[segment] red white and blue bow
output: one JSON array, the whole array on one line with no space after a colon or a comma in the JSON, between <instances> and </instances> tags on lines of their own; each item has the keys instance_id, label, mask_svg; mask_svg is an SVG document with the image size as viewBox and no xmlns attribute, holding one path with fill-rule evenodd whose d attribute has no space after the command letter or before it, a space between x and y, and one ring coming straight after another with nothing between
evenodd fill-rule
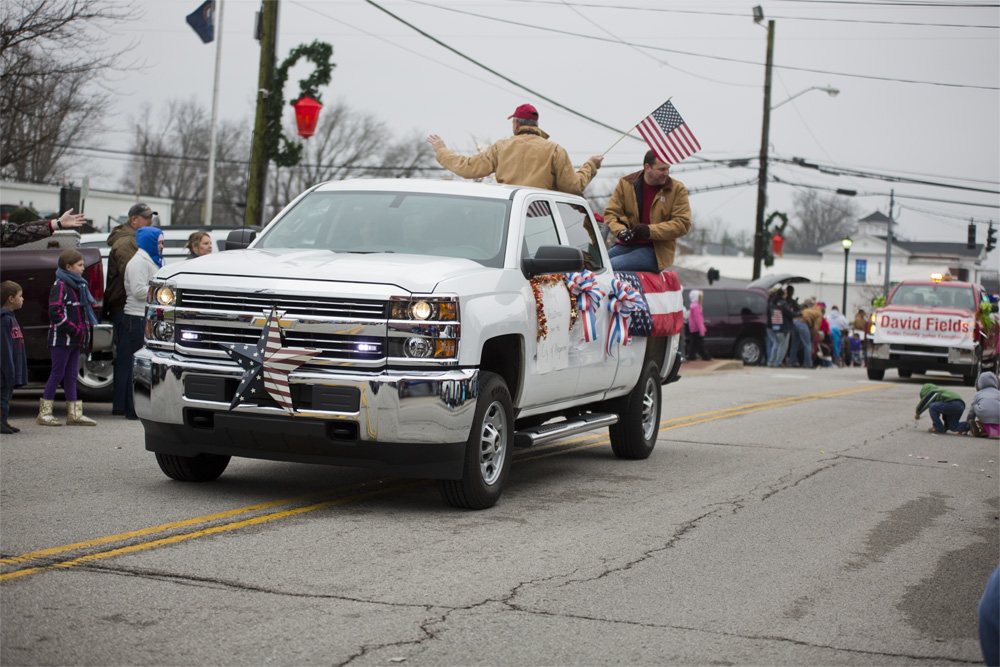
<instances>
[{"instance_id":1,"label":"red white and blue bow","mask_svg":"<svg viewBox=\"0 0 1000 667\"><path fill-rule=\"evenodd\" d=\"M577 304L581 317L583 329L583 339L586 343L597 339L596 333L595 314L605 293L598 285L596 277L592 271L584 270L585 271L566 274L566 284L572 294L577 295Z\"/></svg>"},{"instance_id":2,"label":"red white and blue bow","mask_svg":"<svg viewBox=\"0 0 1000 667\"><path fill-rule=\"evenodd\" d=\"M627 282L615 276L612 280L612 292L609 296L607 307L612 314L609 329L606 352L611 357L613 346L616 342L621 342L622 346L628 345L632 341L628 331L628 324L632 312L639 309L644 302L641 293Z\"/></svg>"}]
</instances>

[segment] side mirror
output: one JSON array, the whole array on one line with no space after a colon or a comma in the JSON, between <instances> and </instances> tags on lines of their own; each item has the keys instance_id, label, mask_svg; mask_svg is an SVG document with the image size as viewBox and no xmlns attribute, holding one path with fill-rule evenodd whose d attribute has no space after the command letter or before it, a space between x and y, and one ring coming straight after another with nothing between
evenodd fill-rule
<instances>
[{"instance_id":1,"label":"side mirror","mask_svg":"<svg viewBox=\"0 0 1000 667\"><path fill-rule=\"evenodd\" d=\"M522 272L527 277L551 273L564 273L581 271L584 267L584 259L582 251L578 248L565 246L540 246L537 250L534 257L523 257L521 263Z\"/></svg>"},{"instance_id":2,"label":"side mirror","mask_svg":"<svg viewBox=\"0 0 1000 667\"><path fill-rule=\"evenodd\" d=\"M225 243L225 250L243 249L249 246L252 241L256 238L257 232L252 229L241 228L230 232Z\"/></svg>"}]
</instances>

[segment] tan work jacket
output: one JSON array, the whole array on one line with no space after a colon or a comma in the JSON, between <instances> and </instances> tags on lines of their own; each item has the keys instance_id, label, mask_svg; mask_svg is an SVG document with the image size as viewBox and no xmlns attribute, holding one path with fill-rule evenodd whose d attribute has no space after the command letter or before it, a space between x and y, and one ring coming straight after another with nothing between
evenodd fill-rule
<instances>
[{"instance_id":1,"label":"tan work jacket","mask_svg":"<svg viewBox=\"0 0 1000 667\"><path fill-rule=\"evenodd\" d=\"M682 183L670 177L660 191L650 210L649 238L652 242L658 266L661 271L672 266L676 250L676 240L689 232L691 227L691 212L686 188ZM643 170L621 178L618 183L604 213L604 220L614 234L626 228L634 228L641 223L640 205Z\"/></svg>"},{"instance_id":2,"label":"tan work jacket","mask_svg":"<svg viewBox=\"0 0 1000 667\"><path fill-rule=\"evenodd\" d=\"M495 172L497 183L535 187L580 195L597 172L595 165L589 160L576 172L565 149L548 139L548 134L536 127L525 126L520 128L517 135L498 141L481 153L470 157L461 156L446 148L436 150L437 161L444 167L461 177L469 179L483 178Z\"/></svg>"}]
</instances>

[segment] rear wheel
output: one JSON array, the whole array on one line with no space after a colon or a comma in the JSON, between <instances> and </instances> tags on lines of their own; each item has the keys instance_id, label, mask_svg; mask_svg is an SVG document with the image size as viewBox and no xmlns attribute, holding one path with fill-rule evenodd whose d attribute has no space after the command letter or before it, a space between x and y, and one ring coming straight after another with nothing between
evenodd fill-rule
<instances>
[{"instance_id":1,"label":"rear wheel","mask_svg":"<svg viewBox=\"0 0 1000 667\"><path fill-rule=\"evenodd\" d=\"M656 362L648 361L637 383L628 396L620 399L616 407L620 421L609 428L610 442L615 456L622 459L639 460L648 458L652 452L658 435L661 404L661 387L658 368Z\"/></svg>"},{"instance_id":2,"label":"rear wheel","mask_svg":"<svg viewBox=\"0 0 1000 667\"><path fill-rule=\"evenodd\" d=\"M977 353L977 359L975 364L973 364L969 373L963 375L963 384L966 386L975 386L978 378L981 372L981 362Z\"/></svg>"},{"instance_id":3,"label":"rear wheel","mask_svg":"<svg viewBox=\"0 0 1000 667\"><path fill-rule=\"evenodd\" d=\"M765 345L761 340L754 338L742 338L737 342L735 350L737 358L741 358L745 365L758 365L764 362Z\"/></svg>"},{"instance_id":4,"label":"rear wheel","mask_svg":"<svg viewBox=\"0 0 1000 667\"><path fill-rule=\"evenodd\" d=\"M499 500L511 466L511 447L513 440L513 415L512 402L506 384L500 376L490 372L482 372L479 379L479 388L475 416L467 444L462 478L458 480L440 480L439 487L442 497L451 506L464 509L485 509L493 506Z\"/></svg>"},{"instance_id":5,"label":"rear wheel","mask_svg":"<svg viewBox=\"0 0 1000 667\"><path fill-rule=\"evenodd\" d=\"M113 359L110 354L100 353L108 359L94 358L94 354L81 355L77 381L77 392L80 399L89 402L106 402L112 400L113 388Z\"/></svg>"},{"instance_id":6,"label":"rear wheel","mask_svg":"<svg viewBox=\"0 0 1000 667\"><path fill-rule=\"evenodd\" d=\"M213 481L219 477L227 467L231 457L223 455L203 454L192 457L187 457L160 453L156 453L156 460L163 473L172 479L191 482L204 482Z\"/></svg>"}]
</instances>

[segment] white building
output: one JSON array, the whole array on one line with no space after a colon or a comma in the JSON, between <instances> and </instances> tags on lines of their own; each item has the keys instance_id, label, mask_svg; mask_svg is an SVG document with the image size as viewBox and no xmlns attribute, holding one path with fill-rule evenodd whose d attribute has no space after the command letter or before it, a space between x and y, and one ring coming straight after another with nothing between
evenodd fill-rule
<instances>
[{"instance_id":1,"label":"white building","mask_svg":"<svg viewBox=\"0 0 1000 667\"><path fill-rule=\"evenodd\" d=\"M857 229L847 256L840 240L800 253L785 253L783 257L776 257L773 267L761 267L761 277L788 274L807 278L812 282L796 286L796 296L801 300L811 296L826 303L828 308L834 305L841 306L846 276L847 292L847 308L842 311L851 316L859 308L869 311L872 298L883 293L885 280L887 217L877 212L857 222ZM970 250L965 243L922 242L898 240L894 237L888 274L892 285L904 280L930 279L932 274L951 275L954 279L981 282L988 276L996 277L997 267L987 266L985 246L981 244ZM753 257L746 255L704 255L678 254L675 259L676 266L701 272L717 268L722 278L749 284L753 274Z\"/></svg>"},{"instance_id":2,"label":"white building","mask_svg":"<svg viewBox=\"0 0 1000 667\"><path fill-rule=\"evenodd\" d=\"M173 200L159 197L142 197L137 200L134 194L129 194L90 189L82 206L83 212L98 231L108 231L127 215L129 208L138 201L143 201L158 213L159 226L170 226L172 219ZM4 181L0 183L0 204L9 205L28 206L43 215L56 212L60 204L60 186Z\"/></svg>"}]
</instances>

